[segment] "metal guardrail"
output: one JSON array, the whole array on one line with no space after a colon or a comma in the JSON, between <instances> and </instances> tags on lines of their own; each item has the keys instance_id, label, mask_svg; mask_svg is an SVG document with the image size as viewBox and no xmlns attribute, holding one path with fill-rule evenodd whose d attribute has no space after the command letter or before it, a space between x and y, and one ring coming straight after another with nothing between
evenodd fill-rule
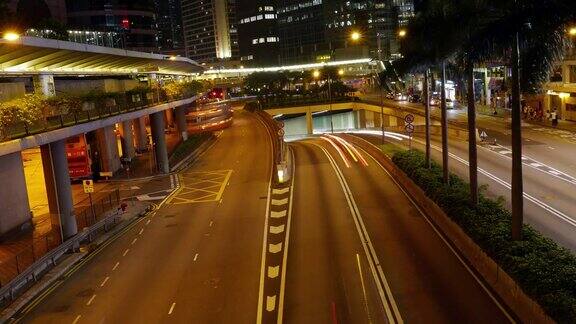
<instances>
[{"instance_id":1,"label":"metal guardrail","mask_svg":"<svg viewBox=\"0 0 576 324\"><path fill-rule=\"evenodd\" d=\"M37 259L34 263L29 266L6 284L0 288L0 306L6 306L9 302L13 301L20 292L27 287L36 282L41 275L52 267L56 266L57 262L65 253L70 252L78 251L81 243L85 241L92 241L98 231L104 230L105 232L119 221L122 210L119 206L116 210L109 211L101 219L96 221L90 227L86 227L73 237L56 247Z\"/></svg>"}]
</instances>

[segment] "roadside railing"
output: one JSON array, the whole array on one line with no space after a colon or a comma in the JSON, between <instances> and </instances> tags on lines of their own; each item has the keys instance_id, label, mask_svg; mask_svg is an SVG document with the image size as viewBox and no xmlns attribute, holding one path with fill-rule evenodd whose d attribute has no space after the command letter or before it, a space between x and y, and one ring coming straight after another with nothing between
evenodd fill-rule
<instances>
[{"instance_id":1,"label":"roadside railing","mask_svg":"<svg viewBox=\"0 0 576 324\"><path fill-rule=\"evenodd\" d=\"M316 105L334 103L350 102L359 101L360 99L356 97L350 96L340 96L330 99L323 97L298 97L276 98L269 98L261 100L260 101L263 109L295 106L312 105Z\"/></svg>"},{"instance_id":2,"label":"roadside railing","mask_svg":"<svg viewBox=\"0 0 576 324\"><path fill-rule=\"evenodd\" d=\"M133 94L127 93L93 101L84 101L79 108L60 114L43 116L39 120L31 122L19 121L4 125L0 124L0 142L11 140L84 123L125 113L140 110L165 103L181 100L189 97L188 94L168 97L164 92L149 92L145 93Z\"/></svg>"},{"instance_id":3,"label":"roadside railing","mask_svg":"<svg viewBox=\"0 0 576 324\"><path fill-rule=\"evenodd\" d=\"M38 260L61 244L61 238L58 230L52 230L48 233L31 239L30 244L22 250L12 257L0 262L0 287L4 286L26 270ZM96 224L106 217L106 215L118 209L120 205L120 193L118 189L94 201L91 209L89 202L85 201L80 202L75 209L77 227L79 232ZM2 247L10 250L9 244ZM14 248L19 244L23 243L15 243ZM52 216L58 217L56 214Z\"/></svg>"}]
</instances>

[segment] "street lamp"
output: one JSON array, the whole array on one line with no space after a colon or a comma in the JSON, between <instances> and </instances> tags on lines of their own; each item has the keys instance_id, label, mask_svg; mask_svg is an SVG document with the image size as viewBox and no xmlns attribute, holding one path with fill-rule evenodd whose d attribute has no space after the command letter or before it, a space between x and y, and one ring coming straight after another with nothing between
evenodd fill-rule
<instances>
[{"instance_id":1,"label":"street lamp","mask_svg":"<svg viewBox=\"0 0 576 324\"><path fill-rule=\"evenodd\" d=\"M338 75L341 76L343 76L345 72L344 71L343 69L339 69L338 71Z\"/></svg>"},{"instance_id":2,"label":"street lamp","mask_svg":"<svg viewBox=\"0 0 576 324\"><path fill-rule=\"evenodd\" d=\"M356 41L360 40L361 36L361 34L359 32L355 31L351 33L350 37L352 41Z\"/></svg>"},{"instance_id":3,"label":"street lamp","mask_svg":"<svg viewBox=\"0 0 576 324\"><path fill-rule=\"evenodd\" d=\"M320 77L320 71L316 70L313 72L313 76L316 80L317 79Z\"/></svg>"},{"instance_id":4,"label":"street lamp","mask_svg":"<svg viewBox=\"0 0 576 324\"><path fill-rule=\"evenodd\" d=\"M576 26L574 27L569 28L568 33L571 36L576 36Z\"/></svg>"},{"instance_id":5,"label":"street lamp","mask_svg":"<svg viewBox=\"0 0 576 324\"><path fill-rule=\"evenodd\" d=\"M407 30L403 29L401 29L400 31L399 29L398 35L400 38L404 38L407 34Z\"/></svg>"}]
</instances>

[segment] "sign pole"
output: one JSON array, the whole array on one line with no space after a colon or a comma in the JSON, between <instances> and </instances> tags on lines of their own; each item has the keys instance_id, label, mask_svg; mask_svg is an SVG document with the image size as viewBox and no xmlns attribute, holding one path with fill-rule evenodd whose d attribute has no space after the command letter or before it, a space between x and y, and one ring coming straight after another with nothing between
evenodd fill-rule
<instances>
[{"instance_id":1,"label":"sign pole","mask_svg":"<svg viewBox=\"0 0 576 324\"><path fill-rule=\"evenodd\" d=\"M88 193L90 205L93 218L93 222L95 223L96 221L96 217L93 203L92 194L90 193Z\"/></svg>"}]
</instances>

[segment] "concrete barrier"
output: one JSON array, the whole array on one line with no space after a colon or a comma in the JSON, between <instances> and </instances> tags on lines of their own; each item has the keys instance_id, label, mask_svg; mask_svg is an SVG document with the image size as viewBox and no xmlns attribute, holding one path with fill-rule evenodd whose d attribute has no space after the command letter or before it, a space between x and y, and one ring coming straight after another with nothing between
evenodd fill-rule
<instances>
[{"instance_id":1,"label":"concrete barrier","mask_svg":"<svg viewBox=\"0 0 576 324\"><path fill-rule=\"evenodd\" d=\"M425 192L417 185L385 155L375 146L363 139L352 135L344 135L350 142L362 148L377 160L393 178L420 210L437 228L448 241L482 278L483 280L515 314L523 323L555 323L552 319L546 314L539 304L526 295L513 279L503 270L462 230L460 226L451 220L441 208L428 198Z\"/></svg>"}]
</instances>

